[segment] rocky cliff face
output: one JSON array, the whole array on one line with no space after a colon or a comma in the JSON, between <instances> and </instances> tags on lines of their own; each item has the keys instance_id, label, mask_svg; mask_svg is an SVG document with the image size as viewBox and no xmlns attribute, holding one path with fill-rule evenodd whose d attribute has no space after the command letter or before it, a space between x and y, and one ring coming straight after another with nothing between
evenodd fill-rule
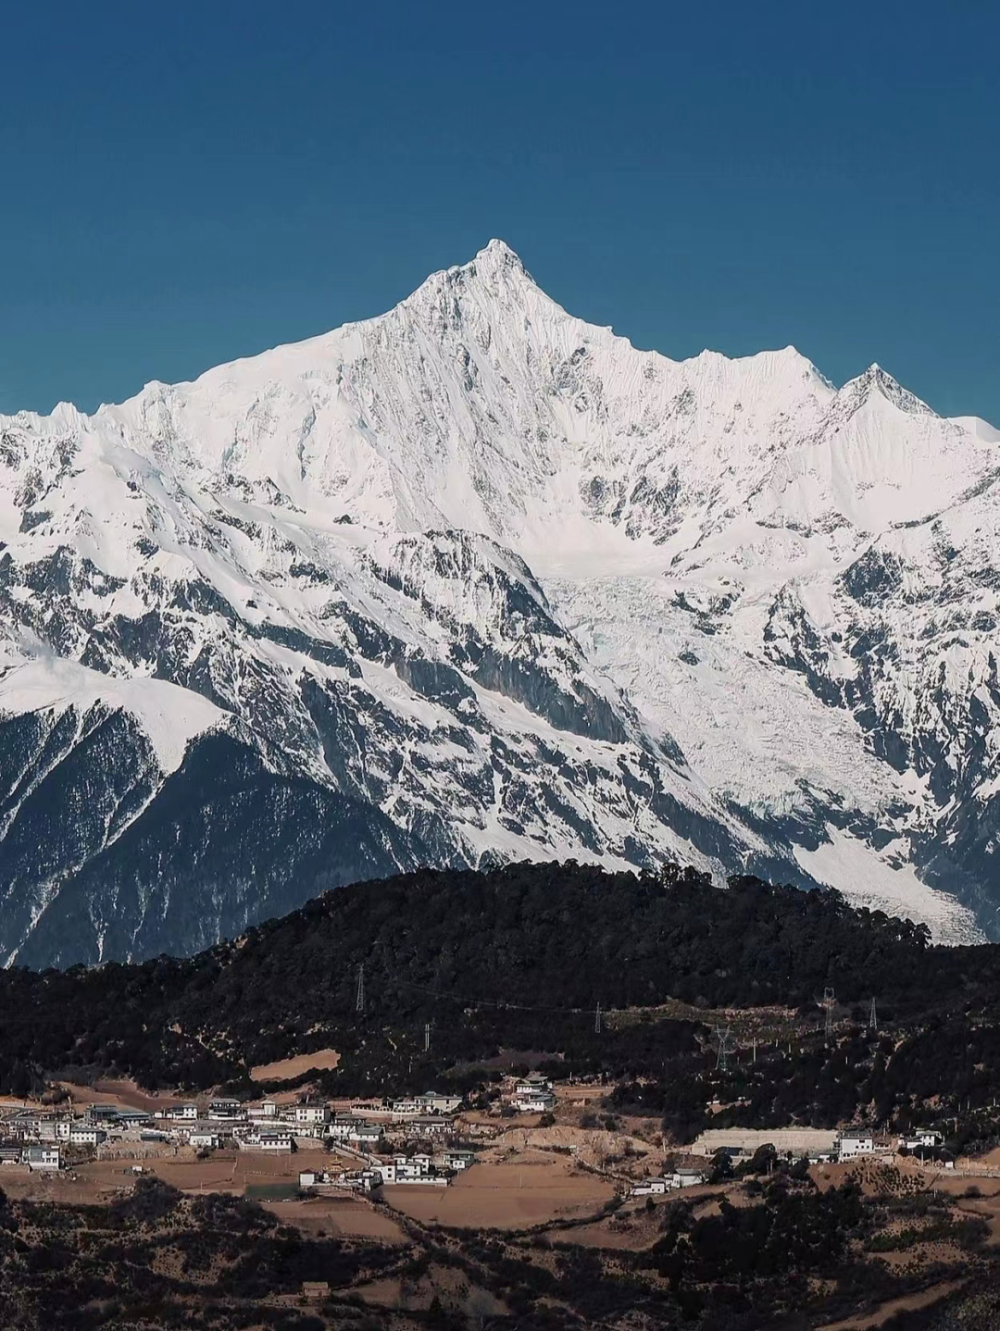
<instances>
[{"instance_id":1,"label":"rocky cliff face","mask_svg":"<svg viewBox=\"0 0 1000 1331\"><path fill-rule=\"evenodd\" d=\"M978 420L944 421L877 367L838 391L793 349L732 361L711 353L677 364L572 318L540 292L509 249L495 241L470 264L435 275L388 315L212 371L190 385L151 385L123 406L0 418L0 958L42 964L192 950L335 884L411 866L559 856L647 866L673 854L719 873L745 868L803 884L830 884L869 904L926 921L944 938L994 931L1000 778L996 633L1000 579L1000 435Z\"/></svg>"}]
</instances>

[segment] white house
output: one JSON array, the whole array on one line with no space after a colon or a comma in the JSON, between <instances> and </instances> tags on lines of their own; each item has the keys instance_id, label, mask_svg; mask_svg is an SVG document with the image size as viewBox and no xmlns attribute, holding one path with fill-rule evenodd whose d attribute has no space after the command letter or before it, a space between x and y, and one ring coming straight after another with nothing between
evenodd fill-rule
<instances>
[{"instance_id":1,"label":"white house","mask_svg":"<svg viewBox=\"0 0 1000 1331\"><path fill-rule=\"evenodd\" d=\"M325 1134L335 1140L347 1141L355 1129L362 1125L364 1121L349 1115L336 1115L326 1125Z\"/></svg>"},{"instance_id":2,"label":"white house","mask_svg":"<svg viewBox=\"0 0 1000 1331\"><path fill-rule=\"evenodd\" d=\"M898 1145L900 1149L904 1148L910 1151L926 1148L939 1148L943 1143L944 1139L942 1133L935 1129L914 1129L909 1133L900 1137Z\"/></svg>"},{"instance_id":3,"label":"white house","mask_svg":"<svg viewBox=\"0 0 1000 1331\"><path fill-rule=\"evenodd\" d=\"M98 1127L81 1122L73 1124L70 1129L69 1138L70 1143L75 1145L96 1146L100 1145L107 1140L107 1133Z\"/></svg>"},{"instance_id":4,"label":"white house","mask_svg":"<svg viewBox=\"0 0 1000 1331\"><path fill-rule=\"evenodd\" d=\"M245 1110L239 1101L229 1100L215 1100L210 1103L208 1111L208 1118L212 1120L241 1120L246 1118Z\"/></svg>"},{"instance_id":5,"label":"white house","mask_svg":"<svg viewBox=\"0 0 1000 1331\"><path fill-rule=\"evenodd\" d=\"M175 1119L186 1120L196 1120L198 1117L198 1106L193 1103L186 1103L174 1106L168 1111L169 1116Z\"/></svg>"},{"instance_id":6,"label":"white house","mask_svg":"<svg viewBox=\"0 0 1000 1331\"><path fill-rule=\"evenodd\" d=\"M551 1090L542 1089L525 1091L516 1091L512 1101L512 1106L520 1112L531 1113L539 1113L548 1112L555 1108L556 1099Z\"/></svg>"},{"instance_id":7,"label":"white house","mask_svg":"<svg viewBox=\"0 0 1000 1331\"><path fill-rule=\"evenodd\" d=\"M280 1129L262 1129L259 1134L259 1147L263 1150L277 1152L292 1152L294 1145L291 1131Z\"/></svg>"},{"instance_id":8,"label":"white house","mask_svg":"<svg viewBox=\"0 0 1000 1331\"><path fill-rule=\"evenodd\" d=\"M413 1181L428 1173L428 1169L424 1163L416 1160L410 1160L405 1157L397 1157L392 1166L393 1181L397 1183L405 1183Z\"/></svg>"},{"instance_id":9,"label":"white house","mask_svg":"<svg viewBox=\"0 0 1000 1331\"><path fill-rule=\"evenodd\" d=\"M475 1163L475 1153L471 1151L462 1149L444 1150L441 1158L445 1167L457 1171L464 1170Z\"/></svg>"},{"instance_id":10,"label":"white house","mask_svg":"<svg viewBox=\"0 0 1000 1331\"><path fill-rule=\"evenodd\" d=\"M220 1132L203 1129L198 1129L191 1132L188 1139L190 1145L195 1148L215 1150L221 1148L224 1140Z\"/></svg>"},{"instance_id":11,"label":"white house","mask_svg":"<svg viewBox=\"0 0 1000 1331\"><path fill-rule=\"evenodd\" d=\"M538 1073L531 1073L515 1082L514 1094L525 1094L541 1090L547 1091L553 1089L551 1080Z\"/></svg>"},{"instance_id":12,"label":"white house","mask_svg":"<svg viewBox=\"0 0 1000 1331\"><path fill-rule=\"evenodd\" d=\"M420 1137L447 1136L454 1131L452 1121L448 1118L432 1116L421 1116L409 1120L405 1125L407 1136Z\"/></svg>"},{"instance_id":13,"label":"white house","mask_svg":"<svg viewBox=\"0 0 1000 1331\"><path fill-rule=\"evenodd\" d=\"M237 1136L236 1140L241 1149L259 1150L277 1153L290 1153L294 1148L293 1136L290 1129L275 1128L254 1128L250 1132Z\"/></svg>"},{"instance_id":14,"label":"white house","mask_svg":"<svg viewBox=\"0 0 1000 1331\"><path fill-rule=\"evenodd\" d=\"M667 1178L670 1188L677 1189L699 1185L705 1182L705 1175L701 1170L694 1168L681 1167L675 1169Z\"/></svg>"},{"instance_id":15,"label":"white house","mask_svg":"<svg viewBox=\"0 0 1000 1331\"><path fill-rule=\"evenodd\" d=\"M871 1133L864 1131L848 1131L840 1134L837 1140L838 1156L840 1160L852 1159L864 1155L872 1155L875 1151L875 1142Z\"/></svg>"},{"instance_id":16,"label":"white house","mask_svg":"<svg viewBox=\"0 0 1000 1331\"><path fill-rule=\"evenodd\" d=\"M424 1114L452 1114L458 1111L462 1103L462 1097L452 1094L445 1094L434 1091L428 1091L416 1097L420 1112Z\"/></svg>"},{"instance_id":17,"label":"white house","mask_svg":"<svg viewBox=\"0 0 1000 1331\"><path fill-rule=\"evenodd\" d=\"M667 1179L662 1177L651 1177L642 1180L631 1187L631 1196L654 1195L665 1194L670 1186Z\"/></svg>"},{"instance_id":18,"label":"white house","mask_svg":"<svg viewBox=\"0 0 1000 1331\"><path fill-rule=\"evenodd\" d=\"M60 1170L61 1164L60 1147L45 1145L33 1145L25 1148L22 1155L23 1162L27 1164L31 1171L52 1170Z\"/></svg>"},{"instance_id":19,"label":"white house","mask_svg":"<svg viewBox=\"0 0 1000 1331\"><path fill-rule=\"evenodd\" d=\"M305 1125L325 1124L330 1119L330 1111L325 1104L314 1102L305 1102L295 1106L295 1123Z\"/></svg>"},{"instance_id":20,"label":"white house","mask_svg":"<svg viewBox=\"0 0 1000 1331\"><path fill-rule=\"evenodd\" d=\"M533 1073L516 1081L511 1096L512 1106L522 1112L545 1112L554 1108L556 1101L552 1091L552 1081L539 1074Z\"/></svg>"},{"instance_id":21,"label":"white house","mask_svg":"<svg viewBox=\"0 0 1000 1331\"><path fill-rule=\"evenodd\" d=\"M356 1120L347 1134L347 1139L352 1145L373 1147L377 1146L382 1136L382 1127L377 1124Z\"/></svg>"}]
</instances>

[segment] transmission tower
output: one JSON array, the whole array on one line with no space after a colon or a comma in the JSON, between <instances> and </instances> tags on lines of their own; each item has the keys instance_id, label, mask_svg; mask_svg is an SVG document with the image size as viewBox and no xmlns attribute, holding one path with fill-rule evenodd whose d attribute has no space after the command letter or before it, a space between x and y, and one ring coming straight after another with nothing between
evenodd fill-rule
<instances>
[{"instance_id":1,"label":"transmission tower","mask_svg":"<svg viewBox=\"0 0 1000 1331\"><path fill-rule=\"evenodd\" d=\"M356 1012L360 1014L364 1013L365 1007L364 964L359 965L358 972L356 996Z\"/></svg>"},{"instance_id":2,"label":"transmission tower","mask_svg":"<svg viewBox=\"0 0 1000 1331\"><path fill-rule=\"evenodd\" d=\"M717 1047L717 1056L716 1069L725 1072L728 1068L728 1056L735 1051L735 1041L731 1034L730 1027L726 1028L716 1033Z\"/></svg>"},{"instance_id":3,"label":"transmission tower","mask_svg":"<svg viewBox=\"0 0 1000 1331\"><path fill-rule=\"evenodd\" d=\"M871 1003L868 1027L870 1031L875 1032L878 1030L878 1025L876 1000L873 995Z\"/></svg>"},{"instance_id":4,"label":"transmission tower","mask_svg":"<svg viewBox=\"0 0 1000 1331\"><path fill-rule=\"evenodd\" d=\"M596 1034L600 1034L602 1030L602 1011L600 1002L598 1001L595 1013L595 1020L594 1029Z\"/></svg>"},{"instance_id":5,"label":"transmission tower","mask_svg":"<svg viewBox=\"0 0 1000 1331\"><path fill-rule=\"evenodd\" d=\"M831 987L825 987L822 1005L825 1011L825 1022L824 1027L826 1040L829 1040L834 1031L834 1010L836 1003L835 990Z\"/></svg>"},{"instance_id":6,"label":"transmission tower","mask_svg":"<svg viewBox=\"0 0 1000 1331\"><path fill-rule=\"evenodd\" d=\"M431 1024L429 1021L424 1024L424 1053L428 1052L430 1047L431 1029Z\"/></svg>"}]
</instances>

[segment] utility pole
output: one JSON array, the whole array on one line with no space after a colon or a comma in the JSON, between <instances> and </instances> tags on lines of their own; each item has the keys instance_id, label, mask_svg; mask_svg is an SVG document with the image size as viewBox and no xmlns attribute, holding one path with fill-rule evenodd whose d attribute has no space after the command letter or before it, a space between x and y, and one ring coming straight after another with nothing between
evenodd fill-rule
<instances>
[{"instance_id":1,"label":"utility pole","mask_svg":"<svg viewBox=\"0 0 1000 1331\"><path fill-rule=\"evenodd\" d=\"M356 1013L363 1014L365 1010L364 966L362 962L358 969L358 974L356 996Z\"/></svg>"},{"instance_id":2,"label":"utility pole","mask_svg":"<svg viewBox=\"0 0 1000 1331\"><path fill-rule=\"evenodd\" d=\"M596 1034L600 1034L602 1031L602 1011L600 1001L598 1001L595 1013L595 1019L594 1030Z\"/></svg>"},{"instance_id":3,"label":"utility pole","mask_svg":"<svg viewBox=\"0 0 1000 1331\"><path fill-rule=\"evenodd\" d=\"M875 1032L878 1030L877 1010L876 1003L876 999L873 995L871 1003L868 1027L870 1031Z\"/></svg>"}]
</instances>

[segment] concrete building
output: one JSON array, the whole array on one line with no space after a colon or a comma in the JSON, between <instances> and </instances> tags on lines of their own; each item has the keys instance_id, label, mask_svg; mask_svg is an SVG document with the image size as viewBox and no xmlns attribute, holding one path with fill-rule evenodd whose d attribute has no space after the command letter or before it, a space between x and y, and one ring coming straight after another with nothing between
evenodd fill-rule
<instances>
[{"instance_id":1,"label":"concrete building","mask_svg":"<svg viewBox=\"0 0 1000 1331\"><path fill-rule=\"evenodd\" d=\"M330 1112L326 1104L315 1102L306 1102L294 1106L294 1116L296 1124L305 1125L327 1124L330 1118Z\"/></svg>"},{"instance_id":2,"label":"concrete building","mask_svg":"<svg viewBox=\"0 0 1000 1331\"><path fill-rule=\"evenodd\" d=\"M190 1133L188 1140L190 1146L197 1149L206 1149L213 1150L220 1149L224 1139L218 1131L199 1129Z\"/></svg>"},{"instance_id":3,"label":"concrete building","mask_svg":"<svg viewBox=\"0 0 1000 1331\"><path fill-rule=\"evenodd\" d=\"M837 1143L837 1155L839 1160L846 1160L874 1154L876 1149L874 1138L870 1132L862 1130L860 1131L846 1131L840 1134Z\"/></svg>"},{"instance_id":4,"label":"concrete building","mask_svg":"<svg viewBox=\"0 0 1000 1331\"><path fill-rule=\"evenodd\" d=\"M248 1132L241 1133L236 1136L237 1145L242 1149L266 1151L276 1153L291 1153L295 1148L293 1137L291 1130L282 1128L260 1128L254 1127Z\"/></svg>"},{"instance_id":5,"label":"concrete building","mask_svg":"<svg viewBox=\"0 0 1000 1331\"><path fill-rule=\"evenodd\" d=\"M236 1121L245 1119L247 1115L241 1102L233 1100L215 1100L210 1103L208 1110L208 1118L217 1121Z\"/></svg>"},{"instance_id":6,"label":"concrete building","mask_svg":"<svg viewBox=\"0 0 1000 1331\"><path fill-rule=\"evenodd\" d=\"M31 1171L38 1171L59 1170L61 1166L61 1154L58 1146L42 1145L32 1145L25 1148L21 1158Z\"/></svg>"},{"instance_id":7,"label":"concrete building","mask_svg":"<svg viewBox=\"0 0 1000 1331\"><path fill-rule=\"evenodd\" d=\"M699 1185L705 1182L705 1175L703 1171L693 1168L680 1167L674 1170L667 1178L667 1182L672 1189L679 1189Z\"/></svg>"},{"instance_id":8,"label":"concrete building","mask_svg":"<svg viewBox=\"0 0 1000 1331\"><path fill-rule=\"evenodd\" d=\"M101 1128L81 1122L72 1125L69 1136L70 1143L74 1145L97 1147L107 1141L107 1133Z\"/></svg>"},{"instance_id":9,"label":"concrete building","mask_svg":"<svg viewBox=\"0 0 1000 1331\"><path fill-rule=\"evenodd\" d=\"M940 1148L943 1144L944 1138L942 1133L935 1129L913 1129L908 1133L901 1136L898 1143L898 1148L913 1151L924 1149L933 1149Z\"/></svg>"},{"instance_id":10,"label":"concrete building","mask_svg":"<svg viewBox=\"0 0 1000 1331\"><path fill-rule=\"evenodd\" d=\"M669 1185L667 1179L662 1177L650 1177L642 1180L633 1185L630 1192L631 1196L656 1195L664 1195L668 1190Z\"/></svg>"}]
</instances>

